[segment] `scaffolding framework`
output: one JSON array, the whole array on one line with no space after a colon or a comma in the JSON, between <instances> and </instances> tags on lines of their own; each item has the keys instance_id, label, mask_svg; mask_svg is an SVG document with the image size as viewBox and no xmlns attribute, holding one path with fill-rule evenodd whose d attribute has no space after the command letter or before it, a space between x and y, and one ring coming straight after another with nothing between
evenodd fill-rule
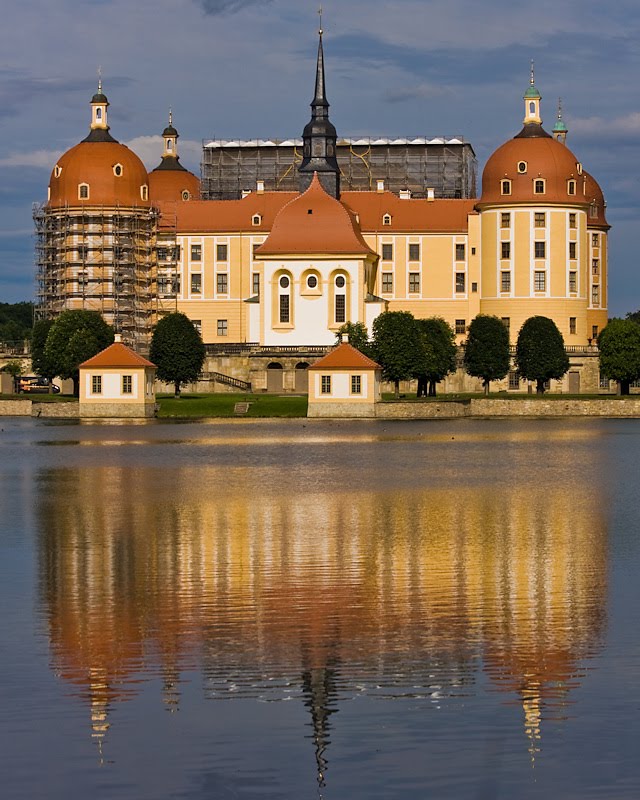
<instances>
[{"instance_id":1,"label":"scaffolding framework","mask_svg":"<svg viewBox=\"0 0 640 800\"><path fill-rule=\"evenodd\" d=\"M35 204L33 210L36 238L35 248L37 284L36 319L53 319L68 308L98 311L122 336L125 342L140 352L148 351L154 312L154 299L157 295L157 262L156 253L157 211L144 207L75 207L67 206L56 208Z\"/></svg>"},{"instance_id":2,"label":"scaffolding framework","mask_svg":"<svg viewBox=\"0 0 640 800\"><path fill-rule=\"evenodd\" d=\"M420 137L409 139L366 138L337 140L337 156L341 171L342 191L369 191L377 189L377 181L384 181L385 188L397 194L408 189L415 198L427 198L427 189L433 189L435 198L468 199L476 196L477 160L471 144L459 137L430 139ZM302 159L302 139L279 140L203 140L201 171L202 199L239 199L246 192L255 189L257 181L263 181L265 191L298 191L298 166Z\"/></svg>"}]
</instances>

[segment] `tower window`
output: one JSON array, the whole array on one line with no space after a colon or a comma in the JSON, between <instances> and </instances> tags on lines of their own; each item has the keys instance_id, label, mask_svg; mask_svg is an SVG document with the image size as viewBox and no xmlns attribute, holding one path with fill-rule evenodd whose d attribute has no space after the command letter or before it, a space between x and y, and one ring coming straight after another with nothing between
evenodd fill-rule
<instances>
[{"instance_id":1,"label":"tower window","mask_svg":"<svg viewBox=\"0 0 640 800\"><path fill-rule=\"evenodd\" d=\"M256 214L252 216L252 225L254 226L258 226L261 224L262 218L259 214Z\"/></svg>"},{"instance_id":2,"label":"tower window","mask_svg":"<svg viewBox=\"0 0 640 800\"><path fill-rule=\"evenodd\" d=\"M527 173L527 162L523 161L519 161L517 165L517 169L518 173L523 174Z\"/></svg>"},{"instance_id":3,"label":"tower window","mask_svg":"<svg viewBox=\"0 0 640 800\"><path fill-rule=\"evenodd\" d=\"M227 244L217 244L216 249L216 260L224 262L228 260L228 248Z\"/></svg>"},{"instance_id":4,"label":"tower window","mask_svg":"<svg viewBox=\"0 0 640 800\"><path fill-rule=\"evenodd\" d=\"M577 243L575 242L570 242L569 245L569 258L572 259L576 259L576 253Z\"/></svg>"},{"instance_id":5,"label":"tower window","mask_svg":"<svg viewBox=\"0 0 640 800\"><path fill-rule=\"evenodd\" d=\"M534 226L537 228L544 228L546 225L546 216L545 212L534 212Z\"/></svg>"},{"instance_id":6,"label":"tower window","mask_svg":"<svg viewBox=\"0 0 640 800\"><path fill-rule=\"evenodd\" d=\"M576 181L574 180L568 180L567 185L567 191L569 195L575 195L576 193Z\"/></svg>"},{"instance_id":7,"label":"tower window","mask_svg":"<svg viewBox=\"0 0 640 800\"><path fill-rule=\"evenodd\" d=\"M182 199L183 201L187 201L190 200L190 195L189 191L185 190L183 190L182 193Z\"/></svg>"},{"instance_id":8,"label":"tower window","mask_svg":"<svg viewBox=\"0 0 640 800\"><path fill-rule=\"evenodd\" d=\"M382 272L382 293L393 293L393 273L389 272Z\"/></svg>"},{"instance_id":9,"label":"tower window","mask_svg":"<svg viewBox=\"0 0 640 800\"><path fill-rule=\"evenodd\" d=\"M501 183L501 194L504 195L511 195L511 181L509 180L502 180Z\"/></svg>"},{"instance_id":10,"label":"tower window","mask_svg":"<svg viewBox=\"0 0 640 800\"><path fill-rule=\"evenodd\" d=\"M537 259L542 259L546 257L546 245L545 241L534 241L534 257Z\"/></svg>"},{"instance_id":11,"label":"tower window","mask_svg":"<svg viewBox=\"0 0 640 800\"><path fill-rule=\"evenodd\" d=\"M416 243L410 243L409 246L409 261L420 261L420 244Z\"/></svg>"},{"instance_id":12,"label":"tower window","mask_svg":"<svg viewBox=\"0 0 640 800\"><path fill-rule=\"evenodd\" d=\"M575 229L577 228L576 215L575 213L570 213L569 216L569 228L571 229Z\"/></svg>"},{"instance_id":13,"label":"tower window","mask_svg":"<svg viewBox=\"0 0 640 800\"><path fill-rule=\"evenodd\" d=\"M465 273L458 272L455 276L455 289L456 293L465 293Z\"/></svg>"},{"instance_id":14,"label":"tower window","mask_svg":"<svg viewBox=\"0 0 640 800\"><path fill-rule=\"evenodd\" d=\"M534 290L537 292L542 292L546 291L546 273L543 271L534 271Z\"/></svg>"},{"instance_id":15,"label":"tower window","mask_svg":"<svg viewBox=\"0 0 640 800\"><path fill-rule=\"evenodd\" d=\"M535 179L534 182L534 194L545 194L545 179Z\"/></svg>"},{"instance_id":16,"label":"tower window","mask_svg":"<svg viewBox=\"0 0 640 800\"><path fill-rule=\"evenodd\" d=\"M569 333L575 335L576 333L576 317L570 317L569 320Z\"/></svg>"},{"instance_id":17,"label":"tower window","mask_svg":"<svg viewBox=\"0 0 640 800\"><path fill-rule=\"evenodd\" d=\"M572 294L577 292L577 272L572 269L569 273L569 290Z\"/></svg>"},{"instance_id":18,"label":"tower window","mask_svg":"<svg viewBox=\"0 0 640 800\"><path fill-rule=\"evenodd\" d=\"M123 168L121 164L115 164L113 168L114 175L117 177L121 177L123 174Z\"/></svg>"},{"instance_id":19,"label":"tower window","mask_svg":"<svg viewBox=\"0 0 640 800\"><path fill-rule=\"evenodd\" d=\"M455 334L459 335L466 333L466 319L455 319Z\"/></svg>"},{"instance_id":20,"label":"tower window","mask_svg":"<svg viewBox=\"0 0 640 800\"><path fill-rule=\"evenodd\" d=\"M89 191L89 185L85 183L79 184L78 191L78 195L79 199L89 199L90 194Z\"/></svg>"},{"instance_id":21,"label":"tower window","mask_svg":"<svg viewBox=\"0 0 640 800\"><path fill-rule=\"evenodd\" d=\"M511 217L510 213L506 212L507 213L501 213L501 227L504 228L509 228L510 226Z\"/></svg>"},{"instance_id":22,"label":"tower window","mask_svg":"<svg viewBox=\"0 0 640 800\"><path fill-rule=\"evenodd\" d=\"M509 259L511 254L510 249L510 241L503 241L501 244L501 255L502 259Z\"/></svg>"},{"instance_id":23,"label":"tower window","mask_svg":"<svg viewBox=\"0 0 640 800\"><path fill-rule=\"evenodd\" d=\"M143 184L140 188L141 199L144 201L148 201L148 186Z\"/></svg>"},{"instance_id":24,"label":"tower window","mask_svg":"<svg viewBox=\"0 0 640 800\"><path fill-rule=\"evenodd\" d=\"M501 292L511 292L511 273L508 271L501 271Z\"/></svg>"},{"instance_id":25,"label":"tower window","mask_svg":"<svg viewBox=\"0 0 640 800\"><path fill-rule=\"evenodd\" d=\"M409 272L409 293L420 293L420 272Z\"/></svg>"},{"instance_id":26,"label":"tower window","mask_svg":"<svg viewBox=\"0 0 640 800\"><path fill-rule=\"evenodd\" d=\"M391 215L389 214L384 214L383 217L383 226L387 226L391 225Z\"/></svg>"},{"instance_id":27,"label":"tower window","mask_svg":"<svg viewBox=\"0 0 640 800\"><path fill-rule=\"evenodd\" d=\"M167 138L167 149L168 151L172 151L173 149L173 140L169 138L168 140Z\"/></svg>"},{"instance_id":28,"label":"tower window","mask_svg":"<svg viewBox=\"0 0 640 800\"><path fill-rule=\"evenodd\" d=\"M455 261L465 261L465 243L459 243L455 245Z\"/></svg>"},{"instance_id":29,"label":"tower window","mask_svg":"<svg viewBox=\"0 0 640 800\"><path fill-rule=\"evenodd\" d=\"M57 164L54 168L54 176L57 178L59 178L61 174L62 170L62 168L58 165Z\"/></svg>"},{"instance_id":30,"label":"tower window","mask_svg":"<svg viewBox=\"0 0 640 800\"><path fill-rule=\"evenodd\" d=\"M599 245L599 236L597 233L593 233L595 234L592 234L592 246L594 247L598 247Z\"/></svg>"}]
</instances>

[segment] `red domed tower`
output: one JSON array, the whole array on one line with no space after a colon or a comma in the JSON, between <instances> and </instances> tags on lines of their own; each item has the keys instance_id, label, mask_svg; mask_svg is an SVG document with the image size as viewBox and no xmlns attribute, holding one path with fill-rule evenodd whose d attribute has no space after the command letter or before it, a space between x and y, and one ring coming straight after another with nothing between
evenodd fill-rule
<instances>
[{"instance_id":1,"label":"red domed tower","mask_svg":"<svg viewBox=\"0 0 640 800\"><path fill-rule=\"evenodd\" d=\"M522 130L496 150L487 161L482 178L482 195L476 207L481 216L482 295L481 312L501 317L509 326L513 342L525 320L534 314L552 318L562 333L567 345L588 345L607 323L607 225L603 195L600 188L566 144L566 125L556 123L557 135L552 136L543 128L540 110L541 95L535 85L532 67L530 83L524 95L525 113Z\"/></svg>"},{"instance_id":2,"label":"red domed tower","mask_svg":"<svg viewBox=\"0 0 640 800\"><path fill-rule=\"evenodd\" d=\"M111 136L107 119L108 102L99 81L98 91L91 99L91 122L88 136L61 156L51 173L46 204L36 210L38 281L37 314L39 318L52 319L67 309L97 310L122 334L124 341L139 350L144 350L148 343L155 286L155 263L154 240L157 214L151 205L148 173L138 156Z\"/></svg>"}]
</instances>

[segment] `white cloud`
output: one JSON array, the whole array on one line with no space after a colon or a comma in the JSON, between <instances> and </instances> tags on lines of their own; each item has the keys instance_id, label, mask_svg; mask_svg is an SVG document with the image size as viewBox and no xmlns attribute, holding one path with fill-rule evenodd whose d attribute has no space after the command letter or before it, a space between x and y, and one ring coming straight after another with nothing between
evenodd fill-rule
<instances>
[{"instance_id":1,"label":"white cloud","mask_svg":"<svg viewBox=\"0 0 640 800\"><path fill-rule=\"evenodd\" d=\"M163 138L159 135L149 135L136 137L124 143L137 154L144 163L148 170L153 169L160 163L163 150ZM202 150L201 142L179 139L178 144L178 153L182 162L186 162L185 165L190 164L199 164Z\"/></svg>"},{"instance_id":2,"label":"white cloud","mask_svg":"<svg viewBox=\"0 0 640 800\"><path fill-rule=\"evenodd\" d=\"M628 114L611 119L607 119L597 116L582 118L575 118L571 119L570 124L571 130L583 134L595 135L602 134L603 136L618 135L636 135L640 134L640 112L633 112Z\"/></svg>"},{"instance_id":3,"label":"white cloud","mask_svg":"<svg viewBox=\"0 0 640 800\"><path fill-rule=\"evenodd\" d=\"M12 153L5 157L0 159L0 167L30 167L41 168L51 170L61 154L59 150L49 150L42 149L31 152L17 153Z\"/></svg>"}]
</instances>

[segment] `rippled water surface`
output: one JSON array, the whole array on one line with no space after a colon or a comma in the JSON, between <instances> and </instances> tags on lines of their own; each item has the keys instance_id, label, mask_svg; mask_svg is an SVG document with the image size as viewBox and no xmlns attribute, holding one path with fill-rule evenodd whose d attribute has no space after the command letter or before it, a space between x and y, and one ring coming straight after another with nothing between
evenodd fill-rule
<instances>
[{"instance_id":1,"label":"rippled water surface","mask_svg":"<svg viewBox=\"0 0 640 800\"><path fill-rule=\"evenodd\" d=\"M607 798L639 798L640 672L640 420L396 422L242 421L171 424L79 424L2 418L0 435L1 783L7 798L216 798L367 798Z\"/></svg>"}]
</instances>

